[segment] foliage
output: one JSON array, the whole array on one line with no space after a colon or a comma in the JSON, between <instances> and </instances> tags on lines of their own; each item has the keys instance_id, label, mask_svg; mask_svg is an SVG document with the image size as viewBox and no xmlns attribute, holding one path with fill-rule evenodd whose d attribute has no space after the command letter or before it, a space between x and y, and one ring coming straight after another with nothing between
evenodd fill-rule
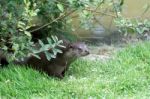
<instances>
[{"instance_id":1,"label":"foliage","mask_svg":"<svg viewBox=\"0 0 150 99\"><path fill-rule=\"evenodd\" d=\"M89 29L94 27L94 24L91 23L96 22L94 23L98 24L104 28L106 29L104 30L110 30L104 27L101 21L97 16L102 18L104 16L108 16L113 18L112 22L115 22L115 24L120 32L126 35L135 33L140 36L143 37L145 37L150 30L150 21L147 19L142 20L142 15L149 11L150 5L148 4L145 5L144 8L145 9L141 16L140 16L137 18L129 18L125 17L122 15L122 11L124 4L124 0L101 0L101 2L99 2L95 1L96 5L92 4L84 9L82 13L81 15L80 13L81 23L82 27ZM110 26L112 24L111 22Z\"/></svg>"},{"instance_id":2,"label":"foliage","mask_svg":"<svg viewBox=\"0 0 150 99\"><path fill-rule=\"evenodd\" d=\"M149 84L150 80L150 42L144 43L143 42L136 45L130 45L129 47L122 50L114 56L114 58L110 60L105 62L97 60L93 61L80 59L72 64L64 79L62 80L56 79L58 78L48 77L45 73L44 75L30 68L15 66L10 65L10 67L1 69L0 76L0 97L5 99L6 98L44 98L49 99L74 98L84 99L93 98L99 99L104 98L110 99L123 98L134 98L139 99L142 97L149 98L150 96Z\"/></svg>"},{"instance_id":3,"label":"foliage","mask_svg":"<svg viewBox=\"0 0 150 99\"><path fill-rule=\"evenodd\" d=\"M124 0L1 0L0 3L0 21L1 19L0 26L0 47L7 52L13 52L14 56L12 57L24 56L35 44L36 42L32 39L36 39L37 42L40 38L40 41L45 43L47 41L45 41L47 37L51 38L51 35L56 35L60 39L62 39L60 35L64 35L67 39L73 40L73 38L71 34L70 33L75 30L72 24L72 20L74 20L74 14L80 20L81 26L87 29L89 29L93 26L92 22L98 22L96 18L97 14L101 16L111 16L115 18L117 23L123 31L133 30L139 33L141 33L144 31L149 29L149 22L145 20L141 28L141 22L137 21L138 20L132 21L126 20L126 19L119 16L120 12L122 11L122 7L124 3ZM148 11L148 6L147 8L145 11ZM109 13L113 13L114 14L109 14ZM99 24L101 25L100 21ZM140 28L139 26L140 23ZM132 25L131 27L129 26Z\"/></svg>"},{"instance_id":4,"label":"foliage","mask_svg":"<svg viewBox=\"0 0 150 99\"><path fill-rule=\"evenodd\" d=\"M94 4L93 6L97 5L97 3L92 3L95 2L99 2L96 0L93 1L89 0L82 1L78 0L8 0L4 0L0 1L0 20L1 18L0 27L0 48L7 52L13 52L13 57L24 56L35 44L32 39L40 39L42 43L46 41L44 41L47 37L51 37L51 35L55 35L60 36L58 35L69 33L71 30L70 24L71 20L69 16L76 11L76 12L80 12L78 14L82 16L88 16L88 13L84 10L90 5ZM34 32L37 35L39 35L38 38L35 38ZM104 1L102 0L98 1L100 2L100 3ZM40 32L41 33L37 33L35 32ZM81 13L84 12L83 14Z\"/></svg>"},{"instance_id":5,"label":"foliage","mask_svg":"<svg viewBox=\"0 0 150 99\"><path fill-rule=\"evenodd\" d=\"M57 53L63 53L62 50L58 49L58 47L63 48L65 48L65 46L61 45L63 42L62 40L57 40L59 39L55 36L52 36L52 39L48 38L47 37L48 44L44 44L40 39L39 41L40 47L41 45L40 49L36 50L38 48L34 49L32 49L30 50L34 53L31 53L32 55L40 59L40 58L37 54L42 52L45 53L47 59L50 60L52 58L56 58Z\"/></svg>"},{"instance_id":6,"label":"foliage","mask_svg":"<svg viewBox=\"0 0 150 99\"><path fill-rule=\"evenodd\" d=\"M141 20L141 21L138 19L129 19L122 17L120 17L116 19L115 22L118 27L120 32L124 33L126 35L129 33L136 33L142 35L143 35L148 32L150 31L150 21L146 19L142 20L144 21Z\"/></svg>"},{"instance_id":7,"label":"foliage","mask_svg":"<svg viewBox=\"0 0 150 99\"><path fill-rule=\"evenodd\" d=\"M150 30L150 21L147 19L142 19L142 17L145 13L149 11L150 6L149 4L145 4L144 9L145 9L141 16L140 16L137 18L126 18L121 15L121 13L118 14L118 17L113 21L115 22L117 27L118 27L120 32L124 33L125 35L133 33L135 33L141 36L142 37L143 35L144 37L146 33L146 36Z\"/></svg>"},{"instance_id":8,"label":"foliage","mask_svg":"<svg viewBox=\"0 0 150 99\"><path fill-rule=\"evenodd\" d=\"M6 0L4 1L0 1L0 8L1 17L0 15L1 20L0 25L0 38L1 42L0 43L0 47L4 50L10 52L10 51L14 52L14 56L13 57L18 54L22 55L25 53L22 51L26 51L32 44L31 39L31 34L26 30L34 25L31 24L32 18L32 17L36 16L38 12L38 9L30 9L30 7L28 7L32 4L27 0L23 0L17 1L13 0Z\"/></svg>"}]
</instances>

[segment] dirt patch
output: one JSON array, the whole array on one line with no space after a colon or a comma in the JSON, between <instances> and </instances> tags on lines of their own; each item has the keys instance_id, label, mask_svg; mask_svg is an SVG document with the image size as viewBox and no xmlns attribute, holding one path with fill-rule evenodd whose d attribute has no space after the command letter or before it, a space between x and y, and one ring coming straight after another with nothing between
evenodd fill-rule
<instances>
[{"instance_id":1,"label":"dirt patch","mask_svg":"<svg viewBox=\"0 0 150 99\"><path fill-rule=\"evenodd\" d=\"M135 45L135 43L143 41L150 41L150 32L149 35L144 35L142 36L134 34L134 35L132 34L131 36L130 34L126 36L123 35L118 33L118 32L114 33L113 33L109 35L107 35L104 37L97 39L93 38L89 39L89 43L87 40L87 44L89 45L89 49L91 54L85 57L84 58L84 59L97 60L106 60L110 59L113 55L112 54L117 51L121 50L121 49L126 47L126 46L130 44L131 46L131 44Z\"/></svg>"},{"instance_id":2,"label":"dirt patch","mask_svg":"<svg viewBox=\"0 0 150 99\"><path fill-rule=\"evenodd\" d=\"M85 57L82 58L85 59L86 59L94 61L94 60L103 61L107 60L111 58L110 56L102 55L91 54Z\"/></svg>"},{"instance_id":3,"label":"dirt patch","mask_svg":"<svg viewBox=\"0 0 150 99\"><path fill-rule=\"evenodd\" d=\"M90 51L90 55L89 55L85 57L82 58L84 59L93 60L97 60L104 61L109 59L112 58L113 53L121 49L121 48L113 46L104 45L102 46L89 46Z\"/></svg>"}]
</instances>

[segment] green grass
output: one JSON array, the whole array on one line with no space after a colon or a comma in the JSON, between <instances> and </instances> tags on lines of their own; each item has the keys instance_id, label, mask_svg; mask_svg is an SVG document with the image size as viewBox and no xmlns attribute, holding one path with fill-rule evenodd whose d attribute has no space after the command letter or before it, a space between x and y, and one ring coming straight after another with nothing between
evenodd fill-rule
<instances>
[{"instance_id":1,"label":"green grass","mask_svg":"<svg viewBox=\"0 0 150 99\"><path fill-rule=\"evenodd\" d=\"M64 79L62 80L56 79L58 78L49 77L45 74L42 74L36 71L29 68L19 67L11 65L7 68L1 69L0 72L0 95L2 99L8 98L27 99L31 98L46 99L99 99L104 98L108 99L125 98L125 99L130 98L141 99L150 97L150 45L149 41L144 43L140 43L136 45L129 46L121 51L115 54L113 58L109 61L105 62L100 61L78 60L72 64Z\"/></svg>"}]
</instances>

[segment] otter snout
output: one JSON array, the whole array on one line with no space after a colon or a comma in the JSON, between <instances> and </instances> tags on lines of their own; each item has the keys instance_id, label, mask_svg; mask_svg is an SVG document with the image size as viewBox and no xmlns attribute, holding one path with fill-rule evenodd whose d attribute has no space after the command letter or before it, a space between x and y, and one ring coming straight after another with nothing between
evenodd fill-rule
<instances>
[{"instance_id":1,"label":"otter snout","mask_svg":"<svg viewBox=\"0 0 150 99\"><path fill-rule=\"evenodd\" d=\"M85 51L87 56L88 55L91 53L89 51Z\"/></svg>"},{"instance_id":2,"label":"otter snout","mask_svg":"<svg viewBox=\"0 0 150 99\"><path fill-rule=\"evenodd\" d=\"M81 57L82 56L86 56L90 54L89 50L83 50L82 53Z\"/></svg>"}]
</instances>

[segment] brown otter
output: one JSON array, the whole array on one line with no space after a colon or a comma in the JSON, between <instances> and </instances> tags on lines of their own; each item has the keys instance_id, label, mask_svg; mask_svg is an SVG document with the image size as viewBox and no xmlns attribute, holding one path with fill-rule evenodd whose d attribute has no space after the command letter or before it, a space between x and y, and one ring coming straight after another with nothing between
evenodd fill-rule
<instances>
[{"instance_id":1,"label":"brown otter","mask_svg":"<svg viewBox=\"0 0 150 99\"><path fill-rule=\"evenodd\" d=\"M45 52L42 52L38 53L38 54L41 59L39 59L34 56L27 57L22 61L14 61L15 64L30 66L35 69L46 72L47 74L51 76L55 76L61 78L63 78L67 69L68 69L69 65L78 58L82 56L85 56L89 54L88 48L87 47L85 43L81 42L76 42L78 43L74 43L68 44L68 47L67 45L64 51L63 49L63 53L61 53L57 54L56 58L54 58L49 61L47 59L44 53Z\"/></svg>"}]
</instances>

